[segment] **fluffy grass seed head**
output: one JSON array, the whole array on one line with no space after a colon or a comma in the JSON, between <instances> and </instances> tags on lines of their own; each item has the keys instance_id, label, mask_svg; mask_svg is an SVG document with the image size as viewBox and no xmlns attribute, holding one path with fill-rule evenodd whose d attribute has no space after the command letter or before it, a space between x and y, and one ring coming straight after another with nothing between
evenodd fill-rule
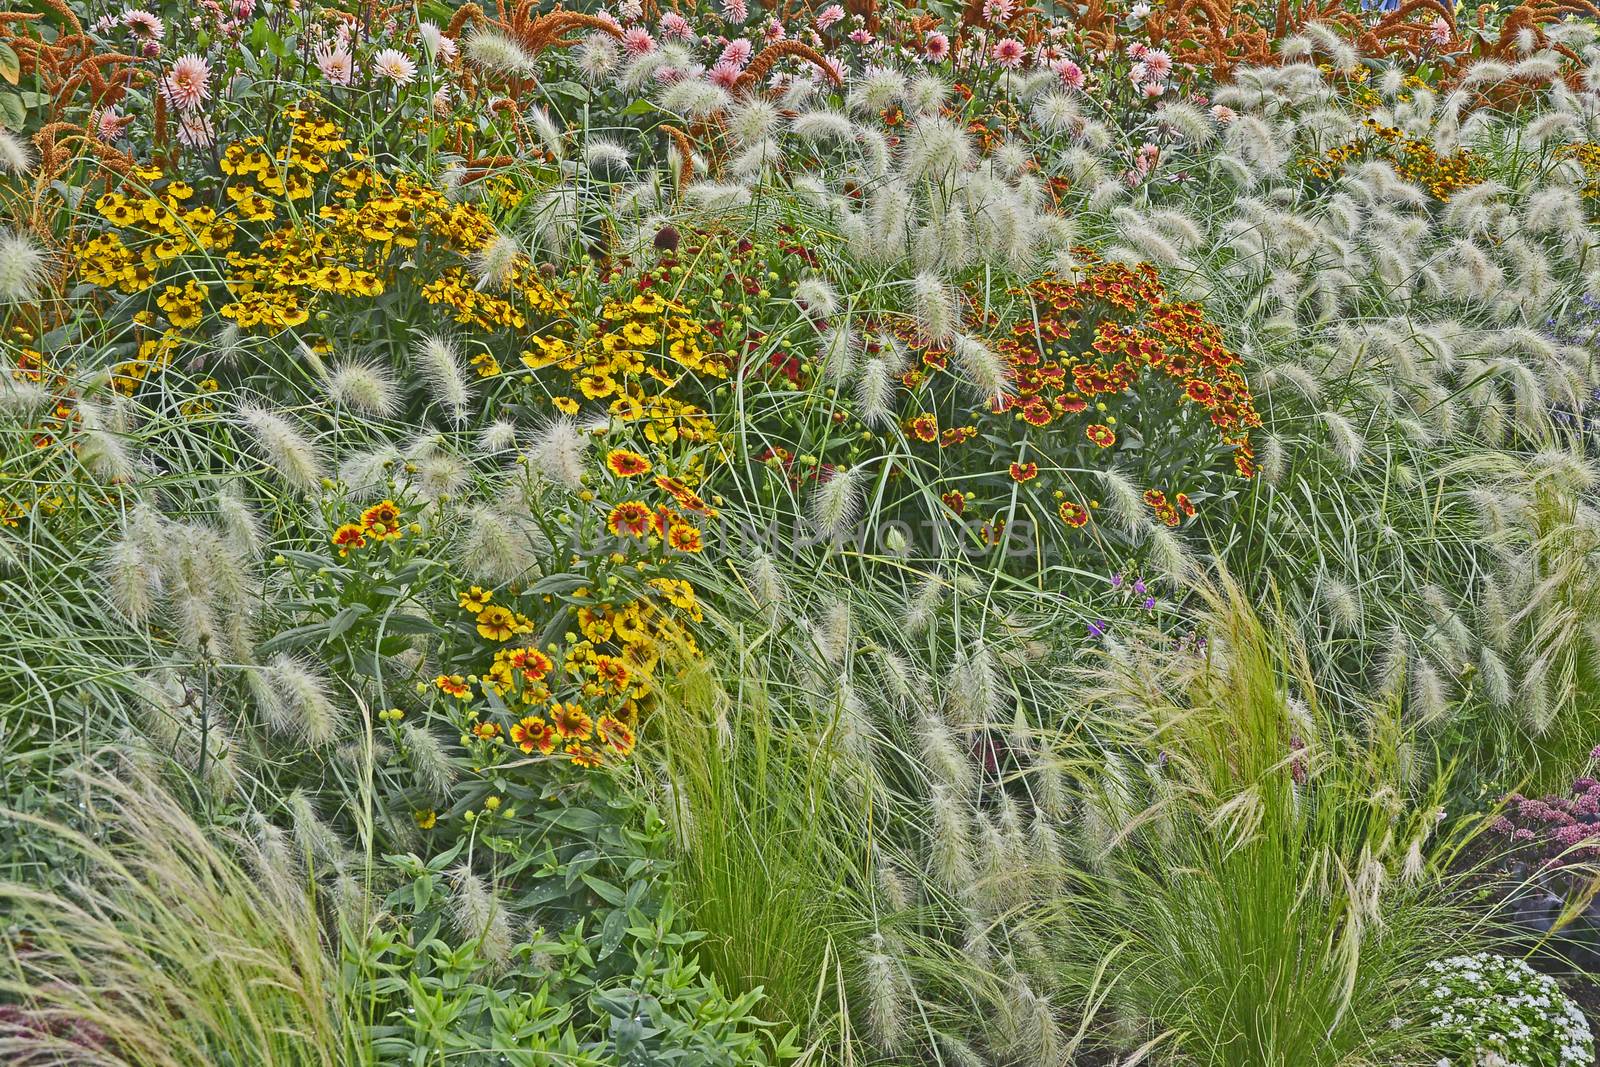
<instances>
[{"instance_id":1,"label":"fluffy grass seed head","mask_svg":"<svg viewBox=\"0 0 1600 1067\"><path fill-rule=\"evenodd\" d=\"M48 257L45 252L31 236L13 230L0 233L0 302L22 304L36 303L40 297L49 271Z\"/></svg>"},{"instance_id":2,"label":"fluffy grass seed head","mask_svg":"<svg viewBox=\"0 0 1600 1067\"><path fill-rule=\"evenodd\" d=\"M325 381L329 395L336 403L361 414L384 418L393 417L399 406L396 386L392 376L386 369L374 363L351 360L336 364L327 370Z\"/></svg>"},{"instance_id":3,"label":"fluffy grass seed head","mask_svg":"<svg viewBox=\"0 0 1600 1067\"><path fill-rule=\"evenodd\" d=\"M470 401L470 392L459 354L453 341L440 334L425 334L413 348L413 363L429 394L448 414L451 419L458 422L465 418Z\"/></svg>"},{"instance_id":4,"label":"fluffy grass seed head","mask_svg":"<svg viewBox=\"0 0 1600 1067\"><path fill-rule=\"evenodd\" d=\"M254 403L248 403L240 408L239 415L249 433L259 454L284 482L293 488L305 492L315 492L320 489L323 472L323 460L316 446L306 434L304 428L289 418Z\"/></svg>"}]
</instances>

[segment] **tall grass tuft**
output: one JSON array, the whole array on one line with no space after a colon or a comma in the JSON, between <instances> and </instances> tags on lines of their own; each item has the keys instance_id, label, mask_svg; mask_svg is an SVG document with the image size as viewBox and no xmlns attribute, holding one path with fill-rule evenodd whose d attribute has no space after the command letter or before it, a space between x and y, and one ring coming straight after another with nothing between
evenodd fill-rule
<instances>
[{"instance_id":1,"label":"tall grass tuft","mask_svg":"<svg viewBox=\"0 0 1600 1067\"><path fill-rule=\"evenodd\" d=\"M10 1064L114 1064L132 1067L213 1067L221 1063L270 1067L334 1067L371 1062L349 1018L339 970L307 884L294 869L237 834L198 824L165 788L125 766L106 763L76 777L90 799L88 828L78 829L25 812L6 811L85 872L57 892L17 882L0 882L0 905L11 929L0 964L0 994L21 1007L0 1021L0 1061Z\"/></svg>"}]
</instances>

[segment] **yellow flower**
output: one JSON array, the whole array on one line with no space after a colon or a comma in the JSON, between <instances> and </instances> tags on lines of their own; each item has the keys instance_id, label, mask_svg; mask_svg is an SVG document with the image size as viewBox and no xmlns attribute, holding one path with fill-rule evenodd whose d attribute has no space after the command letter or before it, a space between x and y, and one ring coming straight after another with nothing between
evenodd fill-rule
<instances>
[{"instance_id":1,"label":"yellow flower","mask_svg":"<svg viewBox=\"0 0 1600 1067\"><path fill-rule=\"evenodd\" d=\"M516 618L510 610L498 605L489 605L479 613L476 629L481 636L489 640L502 642L510 639L516 631Z\"/></svg>"}]
</instances>

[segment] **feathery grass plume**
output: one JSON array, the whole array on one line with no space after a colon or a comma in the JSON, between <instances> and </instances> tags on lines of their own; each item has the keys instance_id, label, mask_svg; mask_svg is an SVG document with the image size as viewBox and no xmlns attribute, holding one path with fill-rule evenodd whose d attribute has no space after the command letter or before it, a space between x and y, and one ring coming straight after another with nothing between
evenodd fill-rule
<instances>
[{"instance_id":1,"label":"feathery grass plume","mask_svg":"<svg viewBox=\"0 0 1600 1067\"><path fill-rule=\"evenodd\" d=\"M478 446L480 453L489 456L495 456L507 452L514 451L517 447L518 429L515 423L509 420L500 419L492 422L481 430L478 437Z\"/></svg>"},{"instance_id":2,"label":"feathery grass plume","mask_svg":"<svg viewBox=\"0 0 1600 1067\"><path fill-rule=\"evenodd\" d=\"M0 302L26 304L34 303L40 299L49 270L47 254L29 235L12 230L0 233Z\"/></svg>"},{"instance_id":3,"label":"feathery grass plume","mask_svg":"<svg viewBox=\"0 0 1600 1067\"><path fill-rule=\"evenodd\" d=\"M830 598L824 604L820 615L808 625L813 641L824 664L831 669L842 666L851 649L853 622L849 604L844 599Z\"/></svg>"},{"instance_id":4,"label":"feathery grass plume","mask_svg":"<svg viewBox=\"0 0 1600 1067\"><path fill-rule=\"evenodd\" d=\"M724 117L727 129L736 144L747 147L766 140L770 137L781 117L777 108L770 102L758 96L737 102Z\"/></svg>"},{"instance_id":5,"label":"feathery grass plume","mask_svg":"<svg viewBox=\"0 0 1600 1067\"><path fill-rule=\"evenodd\" d=\"M531 517L514 515L501 509L482 505L474 505L463 511L463 522L454 547L454 558L462 573L479 582L490 585L500 585L523 579L538 568L540 556L551 547L543 531Z\"/></svg>"},{"instance_id":6,"label":"feathery grass plume","mask_svg":"<svg viewBox=\"0 0 1600 1067\"><path fill-rule=\"evenodd\" d=\"M757 548L748 553L748 587L757 607L767 616L770 625L776 625L781 618L789 598L787 583L772 556L763 549Z\"/></svg>"},{"instance_id":7,"label":"feathery grass plume","mask_svg":"<svg viewBox=\"0 0 1600 1067\"><path fill-rule=\"evenodd\" d=\"M969 264L972 258L972 245L967 217L964 211L955 204L938 206L916 235L914 262L921 269L936 269L948 275L953 275Z\"/></svg>"},{"instance_id":8,"label":"feathery grass plume","mask_svg":"<svg viewBox=\"0 0 1600 1067\"><path fill-rule=\"evenodd\" d=\"M0 414L26 417L38 411L52 400L50 392L41 384L16 377L11 367L0 362Z\"/></svg>"},{"instance_id":9,"label":"feathery grass plume","mask_svg":"<svg viewBox=\"0 0 1600 1067\"><path fill-rule=\"evenodd\" d=\"M240 550L249 558L260 558L266 543L266 533L260 518L245 500L236 486L228 485L219 490L213 498L218 518L229 542Z\"/></svg>"},{"instance_id":10,"label":"feathery grass plume","mask_svg":"<svg viewBox=\"0 0 1600 1067\"><path fill-rule=\"evenodd\" d=\"M976 775L972 763L958 745L957 740L947 725L936 717L924 711L918 718L917 740L919 756L924 767L938 784L949 790L954 798L963 801L971 797L976 784Z\"/></svg>"},{"instance_id":11,"label":"feathery grass plume","mask_svg":"<svg viewBox=\"0 0 1600 1067\"><path fill-rule=\"evenodd\" d=\"M575 491L582 487L585 470L584 458L589 444L589 437L571 417L561 416L551 420L538 430L534 443L526 455L533 470L553 483Z\"/></svg>"},{"instance_id":12,"label":"feathery grass plume","mask_svg":"<svg viewBox=\"0 0 1600 1067\"><path fill-rule=\"evenodd\" d=\"M97 479L105 484L127 484L138 480L139 468L134 456L125 442L123 433L115 428L116 420L112 411L98 403L82 402L77 409L80 426L76 440L78 461Z\"/></svg>"},{"instance_id":13,"label":"feathery grass plume","mask_svg":"<svg viewBox=\"0 0 1600 1067\"><path fill-rule=\"evenodd\" d=\"M399 410L395 383L387 370L374 363L353 360L339 363L328 369L324 379L330 397L337 403L355 412L378 417L391 417Z\"/></svg>"},{"instance_id":14,"label":"feathery grass plume","mask_svg":"<svg viewBox=\"0 0 1600 1067\"><path fill-rule=\"evenodd\" d=\"M700 211L713 214L732 211L748 204L751 198L751 190L743 186L707 181L694 182L684 190L684 199Z\"/></svg>"},{"instance_id":15,"label":"feathery grass plume","mask_svg":"<svg viewBox=\"0 0 1600 1067\"><path fill-rule=\"evenodd\" d=\"M595 137L587 140L583 148L583 161L586 169L609 179L622 178L633 171L630 153L621 145L608 139Z\"/></svg>"},{"instance_id":16,"label":"feathery grass plume","mask_svg":"<svg viewBox=\"0 0 1600 1067\"><path fill-rule=\"evenodd\" d=\"M1149 525L1149 510L1143 499L1142 491L1120 467L1110 466L1097 472L1108 507L1102 514L1109 514L1122 529L1135 534Z\"/></svg>"},{"instance_id":17,"label":"feathery grass plume","mask_svg":"<svg viewBox=\"0 0 1600 1067\"><path fill-rule=\"evenodd\" d=\"M342 860L344 849L337 835L319 816L309 796L302 789L295 789L284 800L290 816L292 833L299 860L308 872L318 877L337 868Z\"/></svg>"},{"instance_id":18,"label":"feathery grass plume","mask_svg":"<svg viewBox=\"0 0 1600 1067\"><path fill-rule=\"evenodd\" d=\"M576 51L579 70L591 80L598 81L606 79L616 71L619 60L619 48L614 38L604 32L595 32L585 36L578 46Z\"/></svg>"},{"instance_id":19,"label":"feathery grass plume","mask_svg":"<svg viewBox=\"0 0 1600 1067\"><path fill-rule=\"evenodd\" d=\"M973 650L960 649L947 679L944 709L946 719L957 731L997 724L1004 721L1002 706L1003 695L992 652L986 645Z\"/></svg>"},{"instance_id":20,"label":"feathery grass plume","mask_svg":"<svg viewBox=\"0 0 1600 1067\"><path fill-rule=\"evenodd\" d=\"M847 319L843 319L822 335L819 354L822 374L836 387L845 385L850 379L855 369L856 337Z\"/></svg>"},{"instance_id":21,"label":"feathery grass plume","mask_svg":"<svg viewBox=\"0 0 1600 1067\"><path fill-rule=\"evenodd\" d=\"M338 471L339 480L355 496L389 495L386 490L402 463L403 458L399 450L393 444L385 443L371 449L352 453L343 460Z\"/></svg>"},{"instance_id":22,"label":"feathery grass plume","mask_svg":"<svg viewBox=\"0 0 1600 1067\"><path fill-rule=\"evenodd\" d=\"M501 291L505 289L514 278L519 256L523 255L521 245L514 236L498 231L472 256L471 267L478 280L475 286L477 290Z\"/></svg>"},{"instance_id":23,"label":"feathery grass plume","mask_svg":"<svg viewBox=\"0 0 1600 1067\"><path fill-rule=\"evenodd\" d=\"M27 143L8 130L0 129L0 173L8 173L15 176L23 175L31 169L33 162L32 152Z\"/></svg>"},{"instance_id":24,"label":"feathery grass plume","mask_svg":"<svg viewBox=\"0 0 1600 1067\"><path fill-rule=\"evenodd\" d=\"M942 78L934 74L923 74L912 81L905 96L905 104L913 114L921 116L938 114L944 107L950 92L950 85Z\"/></svg>"},{"instance_id":25,"label":"feathery grass plume","mask_svg":"<svg viewBox=\"0 0 1600 1067\"><path fill-rule=\"evenodd\" d=\"M906 135L902 168L909 180L940 182L969 167L972 157L972 148L965 131L947 119L935 116L925 116L916 120Z\"/></svg>"},{"instance_id":26,"label":"feathery grass plume","mask_svg":"<svg viewBox=\"0 0 1600 1067\"><path fill-rule=\"evenodd\" d=\"M936 574L928 573L920 580L906 605L902 622L905 632L912 636L919 636L927 630L944 600L944 584Z\"/></svg>"},{"instance_id":27,"label":"feathery grass plume","mask_svg":"<svg viewBox=\"0 0 1600 1067\"><path fill-rule=\"evenodd\" d=\"M442 743L428 729L407 722L402 728L402 739L408 761L420 785L432 795L438 797L448 796L450 787L454 781L456 772Z\"/></svg>"},{"instance_id":28,"label":"feathery grass plume","mask_svg":"<svg viewBox=\"0 0 1600 1067\"><path fill-rule=\"evenodd\" d=\"M793 290L793 298L807 314L817 318L826 318L835 314L840 306L837 291L825 278L815 275L808 275L795 283Z\"/></svg>"},{"instance_id":29,"label":"feathery grass plume","mask_svg":"<svg viewBox=\"0 0 1600 1067\"><path fill-rule=\"evenodd\" d=\"M939 276L929 271L923 271L915 275L909 283L911 293L910 308L912 318L921 339L930 345L941 346L949 342L957 328L959 319L954 294Z\"/></svg>"},{"instance_id":30,"label":"feathery grass plume","mask_svg":"<svg viewBox=\"0 0 1600 1067\"><path fill-rule=\"evenodd\" d=\"M1161 126L1177 134L1194 146L1206 145L1217 136L1217 127L1209 117L1192 105L1175 102L1169 102L1158 106L1155 112L1155 120Z\"/></svg>"},{"instance_id":31,"label":"feathery grass plume","mask_svg":"<svg viewBox=\"0 0 1600 1067\"><path fill-rule=\"evenodd\" d=\"M1513 698L1513 693L1510 673L1500 655L1486 643L1480 648L1478 658L1479 680L1479 688L1485 700L1496 708L1506 708L1510 706Z\"/></svg>"},{"instance_id":32,"label":"feathery grass plume","mask_svg":"<svg viewBox=\"0 0 1600 1067\"><path fill-rule=\"evenodd\" d=\"M445 409L451 419L458 422L465 418L470 400L467 378L454 342L445 336L437 334L424 334L413 348L413 365L428 392L435 402Z\"/></svg>"},{"instance_id":33,"label":"feathery grass plume","mask_svg":"<svg viewBox=\"0 0 1600 1067\"><path fill-rule=\"evenodd\" d=\"M565 160L565 146L562 129L557 126L549 111L542 106L533 106L524 116L545 149L554 160L561 161Z\"/></svg>"},{"instance_id":34,"label":"feathery grass plume","mask_svg":"<svg viewBox=\"0 0 1600 1067\"><path fill-rule=\"evenodd\" d=\"M1355 634L1361 631L1363 609L1359 594L1349 583L1335 577L1324 570L1319 577L1321 597L1333 629L1337 632Z\"/></svg>"},{"instance_id":35,"label":"feathery grass plume","mask_svg":"<svg viewBox=\"0 0 1600 1067\"><path fill-rule=\"evenodd\" d=\"M1009 369L1002 359L981 342L967 334L958 333L953 335L953 352L967 382L984 400L1005 395L1011 387L1011 377Z\"/></svg>"},{"instance_id":36,"label":"feathery grass plume","mask_svg":"<svg viewBox=\"0 0 1600 1067\"><path fill-rule=\"evenodd\" d=\"M848 143L854 139L855 126L847 115L828 109L818 109L800 113L790 122L789 131L800 140L816 144L827 142Z\"/></svg>"},{"instance_id":37,"label":"feathery grass plume","mask_svg":"<svg viewBox=\"0 0 1600 1067\"><path fill-rule=\"evenodd\" d=\"M270 682L279 699L277 708L262 707L263 714L281 713L286 718L268 723L283 732L297 735L313 746L320 747L330 743L339 732L339 714L329 697L329 682L309 661L296 658L284 653L274 658L270 667Z\"/></svg>"},{"instance_id":38,"label":"feathery grass plume","mask_svg":"<svg viewBox=\"0 0 1600 1067\"><path fill-rule=\"evenodd\" d=\"M1365 447L1365 442L1351 420L1341 413L1329 410L1319 414L1317 418L1327 429L1330 445L1334 456L1349 470L1354 470L1360 465Z\"/></svg>"},{"instance_id":39,"label":"feathery grass plume","mask_svg":"<svg viewBox=\"0 0 1600 1067\"><path fill-rule=\"evenodd\" d=\"M104 578L113 603L127 619L137 625L143 625L153 618L159 606L164 584L160 560L135 537L125 527L121 537L112 544L106 553L103 570Z\"/></svg>"},{"instance_id":40,"label":"feathery grass plume","mask_svg":"<svg viewBox=\"0 0 1600 1067\"><path fill-rule=\"evenodd\" d=\"M1170 528L1162 524L1150 524L1146 527L1151 564L1166 581L1176 585L1184 584L1194 573L1196 564L1191 552L1180 537Z\"/></svg>"},{"instance_id":41,"label":"feathery grass plume","mask_svg":"<svg viewBox=\"0 0 1600 1067\"><path fill-rule=\"evenodd\" d=\"M523 78L535 75L539 69L536 60L524 50L516 40L505 34L485 27L473 32L464 43L464 54L468 62L493 76Z\"/></svg>"},{"instance_id":42,"label":"feathery grass plume","mask_svg":"<svg viewBox=\"0 0 1600 1067\"><path fill-rule=\"evenodd\" d=\"M303 428L286 416L278 414L254 403L245 403L239 410L239 417L249 431L257 451L265 462L290 487L305 492L314 492L320 489L324 463L318 449L306 435Z\"/></svg>"},{"instance_id":43,"label":"feathery grass plume","mask_svg":"<svg viewBox=\"0 0 1600 1067\"><path fill-rule=\"evenodd\" d=\"M1419 656L1409 672L1411 687L1411 706L1419 724L1428 725L1440 722L1449 714L1451 708L1445 683L1438 670L1424 657Z\"/></svg>"},{"instance_id":44,"label":"feathery grass plume","mask_svg":"<svg viewBox=\"0 0 1600 1067\"><path fill-rule=\"evenodd\" d=\"M905 1022L908 1011L907 1001L913 996L910 979L899 959L890 953L888 944L881 933L873 932L862 956L862 987L865 994L865 1028L873 1044L886 1055L897 1055L905 1040Z\"/></svg>"},{"instance_id":45,"label":"feathery grass plume","mask_svg":"<svg viewBox=\"0 0 1600 1067\"><path fill-rule=\"evenodd\" d=\"M28 813L15 818L81 874L47 890L38 884L0 883L0 909L30 931L27 952L10 953L0 968L0 985L20 1008L0 1028L0 1060L15 1064L114 1062L140 1065L257 1062L268 1048L282 1063L329 1064L343 1062L349 1046L339 966L324 942L316 909L301 882L257 876L260 851L250 840L219 825L199 826L178 800L128 760L76 773L73 784L92 806L93 836ZM249 990L248 1010L240 1010L241 990Z\"/></svg>"},{"instance_id":46,"label":"feathery grass plume","mask_svg":"<svg viewBox=\"0 0 1600 1067\"><path fill-rule=\"evenodd\" d=\"M1065 92L1051 92L1040 96L1034 103L1030 112L1034 123L1049 134L1059 134L1071 131L1082 120L1076 100Z\"/></svg>"},{"instance_id":47,"label":"feathery grass plume","mask_svg":"<svg viewBox=\"0 0 1600 1067\"><path fill-rule=\"evenodd\" d=\"M665 110L687 118L704 120L726 109L732 99L726 90L703 78L683 77L665 86L659 97L660 106Z\"/></svg>"},{"instance_id":48,"label":"feathery grass plume","mask_svg":"<svg viewBox=\"0 0 1600 1067\"><path fill-rule=\"evenodd\" d=\"M893 67L874 65L868 67L863 73L851 79L847 100L847 105L852 111L873 116L898 102L907 93L908 83L905 75Z\"/></svg>"},{"instance_id":49,"label":"feathery grass plume","mask_svg":"<svg viewBox=\"0 0 1600 1067\"><path fill-rule=\"evenodd\" d=\"M837 469L813 491L811 502L811 518L819 537L826 542L832 542L844 535L855 523L860 516L862 483L867 475L864 467L856 466L845 469Z\"/></svg>"},{"instance_id":50,"label":"feathery grass plume","mask_svg":"<svg viewBox=\"0 0 1600 1067\"><path fill-rule=\"evenodd\" d=\"M935 784L929 790L929 869L936 882L949 891L963 893L970 888L973 875L971 847L966 828L968 822L964 803L947 786Z\"/></svg>"},{"instance_id":51,"label":"feathery grass plume","mask_svg":"<svg viewBox=\"0 0 1600 1067\"><path fill-rule=\"evenodd\" d=\"M509 959L514 943L506 911L484 880L464 864L453 869L449 874L451 890L451 923L458 935L475 945L479 953L491 963L500 964Z\"/></svg>"},{"instance_id":52,"label":"feathery grass plume","mask_svg":"<svg viewBox=\"0 0 1600 1067\"><path fill-rule=\"evenodd\" d=\"M892 423L894 416L893 404L897 383L897 369L885 356L879 355L867 359L856 381L857 415L867 427L879 428Z\"/></svg>"}]
</instances>

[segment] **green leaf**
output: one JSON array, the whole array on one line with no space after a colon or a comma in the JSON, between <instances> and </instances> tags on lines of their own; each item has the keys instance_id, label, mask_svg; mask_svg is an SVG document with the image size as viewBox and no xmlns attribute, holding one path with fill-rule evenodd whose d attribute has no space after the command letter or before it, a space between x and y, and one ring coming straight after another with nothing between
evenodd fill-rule
<instances>
[{"instance_id":1,"label":"green leaf","mask_svg":"<svg viewBox=\"0 0 1600 1067\"><path fill-rule=\"evenodd\" d=\"M0 93L0 124L10 129L20 130L26 122L26 110L19 95L15 93Z\"/></svg>"},{"instance_id":2,"label":"green leaf","mask_svg":"<svg viewBox=\"0 0 1600 1067\"><path fill-rule=\"evenodd\" d=\"M599 958L604 959L616 951L628 929L628 917L626 912L620 909L610 911L602 924L600 932L600 947Z\"/></svg>"},{"instance_id":3,"label":"green leaf","mask_svg":"<svg viewBox=\"0 0 1600 1067\"><path fill-rule=\"evenodd\" d=\"M329 641L341 636L351 628L356 622L369 613L367 605L355 604L345 608L332 618L327 624L327 635Z\"/></svg>"}]
</instances>

